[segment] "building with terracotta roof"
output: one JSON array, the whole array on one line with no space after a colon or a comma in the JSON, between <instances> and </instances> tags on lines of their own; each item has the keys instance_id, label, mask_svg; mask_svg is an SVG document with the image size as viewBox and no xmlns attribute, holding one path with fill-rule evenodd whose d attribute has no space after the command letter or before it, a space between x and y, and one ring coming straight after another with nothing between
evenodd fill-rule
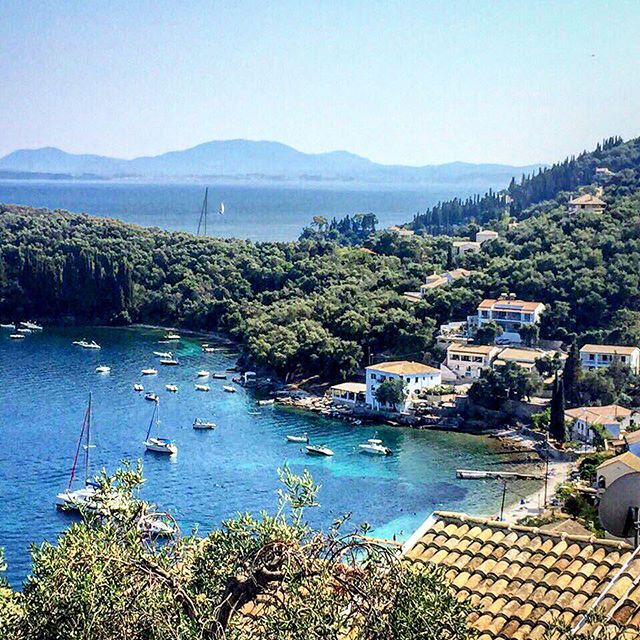
<instances>
[{"instance_id":1,"label":"building with terracotta roof","mask_svg":"<svg viewBox=\"0 0 640 640\"><path fill-rule=\"evenodd\" d=\"M570 434L570 439L593 444L599 434L603 439L617 439L638 421L640 417L636 412L621 406L613 404L604 406L591 406L569 409L565 410L565 419L571 423Z\"/></svg>"},{"instance_id":2,"label":"building with terracotta roof","mask_svg":"<svg viewBox=\"0 0 640 640\"><path fill-rule=\"evenodd\" d=\"M604 211L606 203L597 196L590 194L584 194L569 200L570 212L589 211L600 213Z\"/></svg>"},{"instance_id":3,"label":"building with terracotta roof","mask_svg":"<svg viewBox=\"0 0 640 640\"><path fill-rule=\"evenodd\" d=\"M514 363L529 371L534 370L536 361L548 356L552 356L560 352L548 351L541 349L518 347L505 347L500 352L492 363L492 367L502 366L508 363ZM567 356L561 352L559 357L564 361Z\"/></svg>"},{"instance_id":4,"label":"building with terracotta roof","mask_svg":"<svg viewBox=\"0 0 640 640\"><path fill-rule=\"evenodd\" d=\"M635 632L640 632L640 554L625 542L599 539L595 537L510 524L448 512L434 512L402 547L402 555L420 564L440 566L458 598L468 598L479 610L471 614L468 622L479 631L478 640L555 640L560 636L553 631L557 622L562 622L574 629L588 630L589 617L596 609L609 621L614 621Z\"/></svg>"},{"instance_id":5,"label":"building with terracotta roof","mask_svg":"<svg viewBox=\"0 0 640 640\"><path fill-rule=\"evenodd\" d=\"M539 302L521 300L511 296L504 295L497 299L485 299L478 305L477 312L477 322L479 326L488 322L494 322L501 326L505 332L517 332L519 328L525 325L530 325L538 323L541 315L545 309L545 305Z\"/></svg>"},{"instance_id":6,"label":"building with terracotta roof","mask_svg":"<svg viewBox=\"0 0 640 640\"><path fill-rule=\"evenodd\" d=\"M633 346L603 345L587 344L580 349L581 367L591 370L609 367L614 362L618 362L627 366L637 375L640 373L640 348Z\"/></svg>"},{"instance_id":7,"label":"building with terracotta roof","mask_svg":"<svg viewBox=\"0 0 640 640\"><path fill-rule=\"evenodd\" d=\"M489 368L494 359L502 349L494 345L476 345L454 342L447 347L446 358L441 367L442 376L445 381L453 381L462 379L472 381L479 378L483 370Z\"/></svg>"},{"instance_id":8,"label":"building with terracotta roof","mask_svg":"<svg viewBox=\"0 0 640 640\"><path fill-rule=\"evenodd\" d=\"M366 367L366 404L376 410L391 410L395 408L380 404L375 396L377 389L385 381L398 379L403 381L406 389L406 400L401 409L407 409L411 404L414 393L420 389L438 387L442 382L440 370L425 364L411 361L391 361L377 364Z\"/></svg>"}]
</instances>

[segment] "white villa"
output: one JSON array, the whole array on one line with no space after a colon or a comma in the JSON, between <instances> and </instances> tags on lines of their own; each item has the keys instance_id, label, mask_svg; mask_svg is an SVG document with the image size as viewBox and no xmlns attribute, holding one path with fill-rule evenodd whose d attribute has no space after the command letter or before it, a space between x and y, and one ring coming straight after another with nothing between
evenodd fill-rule
<instances>
[{"instance_id":1,"label":"white villa","mask_svg":"<svg viewBox=\"0 0 640 640\"><path fill-rule=\"evenodd\" d=\"M463 241L453 241L453 250L455 255L462 255L469 252L479 252L481 248L481 244L477 242L469 240Z\"/></svg>"},{"instance_id":2,"label":"white villa","mask_svg":"<svg viewBox=\"0 0 640 640\"><path fill-rule=\"evenodd\" d=\"M609 367L613 362L619 362L629 367L636 376L640 373L640 348L633 346L599 345L591 344L586 344L580 350L581 366L589 370L592 370Z\"/></svg>"},{"instance_id":3,"label":"white villa","mask_svg":"<svg viewBox=\"0 0 640 640\"><path fill-rule=\"evenodd\" d=\"M404 381L407 392L407 397L402 409L406 410L411 404L413 394L420 389L437 387L441 384L441 374L438 369L421 363L409 361L384 362L366 367L366 404L376 410L387 410L393 408L381 404L376 400L375 393L381 383L387 380L399 379Z\"/></svg>"},{"instance_id":4,"label":"white villa","mask_svg":"<svg viewBox=\"0 0 640 640\"><path fill-rule=\"evenodd\" d=\"M504 295L497 299L486 299L481 302L477 309L477 322L479 326L485 323L493 321L503 328L504 332L517 332L521 326L534 324L539 322L541 315L545 308L545 305L539 302L525 301L517 299L512 295L510 296Z\"/></svg>"},{"instance_id":5,"label":"white villa","mask_svg":"<svg viewBox=\"0 0 640 640\"><path fill-rule=\"evenodd\" d=\"M472 381L480 377L482 370L490 367L493 360L500 351L500 347L493 345L475 345L459 343L453 343L447 349L447 353L446 358L441 367L442 378L446 381L454 381L460 379Z\"/></svg>"},{"instance_id":6,"label":"white villa","mask_svg":"<svg viewBox=\"0 0 640 640\"><path fill-rule=\"evenodd\" d=\"M565 419L572 423L570 434L570 439L592 444L598 431L612 439L619 439L640 416L629 409L615 405L583 407L565 410Z\"/></svg>"},{"instance_id":7,"label":"white villa","mask_svg":"<svg viewBox=\"0 0 640 640\"><path fill-rule=\"evenodd\" d=\"M597 196L590 194L584 194L569 200L569 207L571 212L590 211L600 213L604 211L606 203Z\"/></svg>"}]
</instances>

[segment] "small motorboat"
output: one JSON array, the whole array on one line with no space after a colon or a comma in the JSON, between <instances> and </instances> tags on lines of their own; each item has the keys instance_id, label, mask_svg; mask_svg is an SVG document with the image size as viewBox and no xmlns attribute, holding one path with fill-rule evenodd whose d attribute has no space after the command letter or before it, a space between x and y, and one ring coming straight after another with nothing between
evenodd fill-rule
<instances>
[{"instance_id":1,"label":"small motorboat","mask_svg":"<svg viewBox=\"0 0 640 640\"><path fill-rule=\"evenodd\" d=\"M5 324L0 324L0 328L5 329L7 329L15 331L16 329L16 325L12 323L7 323Z\"/></svg>"},{"instance_id":2,"label":"small motorboat","mask_svg":"<svg viewBox=\"0 0 640 640\"><path fill-rule=\"evenodd\" d=\"M197 376L200 377L209 377L210 373L210 372L205 370L201 370L197 372Z\"/></svg>"},{"instance_id":3,"label":"small motorboat","mask_svg":"<svg viewBox=\"0 0 640 640\"><path fill-rule=\"evenodd\" d=\"M177 341L181 339L180 335L176 333L170 332L171 333L167 333L164 337L164 340L169 341Z\"/></svg>"},{"instance_id":4,"label":"small motorboat","mask_svg":"<svg viewBox=\"0 0 640 640\"><path fill-rule=\"evenodd\" d=\"M334 452L329 448L324 445L315 445L307 444L305 448L308 455L325 456L333 456Z\"/></svg>"},{"instance_id":5,"label":"small motorboat","mask_svg":"<svg viewBox=\"0 0 640 640\"><path fill-rule=\"evenodd\" d=\"M28 328L22 327L21 327L17 329L17 332L23 334L28 334L32 333L32 330Z\"/></svg>"},{"instance_id":6,"label":"small motorboat","mask_svg":"<svg viewBox=\"0 0 640 640\"><path fill-rule=\"evenodd\" d=\"M213 429L217 426L214 422L202 420L198 418L196 418L193 423L193 428L197 430L209 430Z\"/></svg>"},{"instance_id":7,"label":"small motorboat","mask_svg":"<svg viewBox=\"0 0 640 640\"><path fill-rule=\"evenodd\" d=\"M159 396L155 393L151 392L147 392L145 395L145 400L150 401L157 403L159 402Z\"/></svg>"},{"instance_id":8,"label":"small motorboat","mask_svg":"<svg viewBox=\"0 0 640 640\"><path fill-rule=\"evenodd\" d=\"M168 537L174 535L176 532L176 528L173 523L160 517L146 516L140 520L138 527L139 531L145 536L153 538L162 537Z\"/></svg>"},{"instance_id":9,"label":"small motorboat","mask_svg":"<svg viewBox=\"0 0 640 640\"><path fill-rule=\"evenodd\" d=\"M24 328L28 329L32 331L42 331L43 327L35 323L28 321L23 321L25 322L20 322L20 326Z\"/></svg>"},{"instance_id":10,"label":"small motorboat","mask_svg":"<svg viewBox=\"0 0 640 640\"><path fill-rule=\"evenodd\" d=\"M133 386L133 390L137 392L141 392L145 390L144 389L143 385L138 383L134 383Z\"/></svg>"},{"instance_id":11,"label":"small motorboat","mask_svg":"<svg viewBox=\"0 0 640 640\"><path fill-rule=\"evenodd\" d=\"M275 399L262 399L264 400L259 400L255 403L260 406L265 406L272 405L275 403Z\"/></svg>"},{"instance_id":12,"label":"small motorboat","mask_svg":"<svg viewBox=\"0 0 640 640\"><path fill-rule=\"evenodd\" d=\"M156 369L152 368L146 368L141 371L142 375L157 375L158 371Z\"/></svg>"},{"instance_id":13,"label":"small motorboat","mask_svg":"<svg viewBox=\"0 0 640 640\"><path fill-rule=\"evenodd\" d=\"M25 335L21 333L14 333L9 335L9 338L12 339L17 340L26 338L25 337Z\"/></svg>"},{"instance_id":14,"label":"small motorboat","mask_svg":"<svg viewBox=\"0 0 640 640\"><path fill-rule=\"evenodd\" d=\"M224 385L223 388L224 391L228 393L236 393L237 391L238 390L234 387L230 385Z\"/></svg>"},{"instance_id":15,"label":"small motorboat","mask_svg":"<svg viewBox=\"0 0 640 640\"><path fill-rule=\"evenodd\" d=\"M179 365L179 361L175 359L171 358L164 358L159 361L161 365L168 366L175 366Z\"/></svg>"},{"instance_id":16,"label":"small motorboat","mask_svg":"<svg viewBox=\"0 0 640 640\"><path fill-rule=\"evenodd\" d=\"M96 367L95 372L98 373L102 374L106 374L110 372L110 367L105 365L100 365Z\"/></svg>"},{"instance_id":17,"label":"small motorboat","mask_svg":"<svg viewBox=\"0 0 640 640\"><path fill-rule=\"evenodd\" d=\"M309 443L309 437L307 433L306 432L301 435L286 435L286 437L287 441L291 442L302 443Z\"/></svg>"},{"instance_id":18,"label":"small motorboat","mask_svg":"<svg viewBox=\"0 0 640 640\"><path fill-rule=\"evenodd\" d=\"M383 445L382 440L376 439L368 439L366 443L359 444L359 447L363 453L367 453L387 456L392 454L392 450L389 448Z\"/></svg>"},{"instance_id":19,"label":"small motorboat","mask_svg":"<svg viewBox=\"0 0 640 640\"><path fill-rule=\"evenodd\" d=\"M165 389L170 392L174 393L178 392L178 388L176 385L168 384L166 386L165 384Z\"/></svg>"},{"instance_id":20,"label":"small motorboat","mask_svg":"<svg viewBox=\"0 0 640 640\"><path fill-rule=\"evenodd\" d=\"M214 373L210 375L212 378L217 379L226 380L227 378L227 374L223 373Z\"/></svg>"},{"instance_id":21,"label":"small motorboat","mask_svg":"<svg viewBox=\"0 0 640 640\"><path fill-rule=\"evenodd\" d=\"M203 353L212 353L216 351L216 349L212 347L206 346L203 345L202 348Z\"/></svg>"},{"instance_id":22,"label":"small motorboat","mask_svg":"<svg viewBox=\"0 0 640 640\"><path fill-rule=\"evenodd\" d=\"M196 383L195 388L197 391L208 392L210 389L209 385L197 384Z\"/></svg>"},{"instance_id":23,"label":"small motorboat","mask_svg":"<svg viewBox=\"0 0 640 640\"><path fill-rule=\"evenodd\" d=\"M162 358L170 359L174 357L173 356L172 352L166 352L154 351L152 355Z\"/></svg>"}]
</instances>

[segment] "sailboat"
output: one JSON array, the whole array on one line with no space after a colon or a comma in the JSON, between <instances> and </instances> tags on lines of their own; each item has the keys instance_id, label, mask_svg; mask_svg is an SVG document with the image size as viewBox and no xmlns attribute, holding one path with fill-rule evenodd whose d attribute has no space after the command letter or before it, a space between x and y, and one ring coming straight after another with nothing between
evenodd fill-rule
<instances>
[{"instance_id":1,"label":"sailboat","mask_svg":"<svg viewBox=\"0 0 640 640\"><path fill-rule=\"evenodd\" d=\"M98 486L90 480L90 472L91 427L92 409L92 395L90 394L87 408L84 417L81 431L73 463L67 488L64 492L57 494L55 503L58 508L74 511L78 511L84 508L95 509L96 505L94 499L95 494ZM75 478L81 451L84 448L84 486L78 489L72 490Z\"/></svg>"},{"instance_id":2,"label":"sailboat","mask_svg":"<svg viewBox=\"0 0 640 640\"><path fill-rule=\"evenodd\" d=\"M221 202L219 208L219 214L222 215L223 215L225 211L225 207L223 202Z\"/></svg>"},{"instance_id":3,"label":"sailboat","mask_svg":"<svg viewBox=\"0 0 640 640\"><path fill-rule=\"evenodd\" d=\"M167 454L171 455L176 454L178 450L176 445L169 439L158 437L150 437L152 430L155 424L156 430L159 425L159 402L156 401L144 444L147 450L153 452Z\"/></svg>"}]
</instances>

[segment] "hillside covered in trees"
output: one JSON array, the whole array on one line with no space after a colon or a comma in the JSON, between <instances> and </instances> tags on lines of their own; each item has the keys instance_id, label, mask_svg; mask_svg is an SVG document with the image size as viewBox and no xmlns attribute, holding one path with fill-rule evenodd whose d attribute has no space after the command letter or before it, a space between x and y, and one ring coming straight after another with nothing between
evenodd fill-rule
<instances>
[{"instance_id":1,"label":"hillside covered in trees","mask_svg":"<svg viewBox=\"0 0 640 640\"><path fill-rule=\"evenodd\" d=\"M418 234L410 238L390 231L374 232L375 218L352 218L347 225L316 220L314 230L295 243L256 243L208 238L143 228L85 215L0 205L0 315L5 321L32 317L50 321L123 324L143 322L221 331L241 342L248 362L269 367L283 378L301 378L317 374L326 379L343 379L374 358L388 357L438 360L431 348L438 324L472 314L480 300L506 291L547 304L541 327L541 337L640 344L640 140L623 143L614 137L595 151L552 167L509 188L513 203L496 206L503 194L478 199L477 210L457 232L470 235L488 217L501 236L485 244L481 252L454 258L449 237ZM595 168L605 163L615 174L601 182L606 209L603 213L569 212L566 205L570 189L595 189ZM410 302L401 294L417 289L427 274L459 266L478 272L472 277L429 292L418 304ZM363 246L343 246L366 236Z\"/></svg>"}]
</instances>

